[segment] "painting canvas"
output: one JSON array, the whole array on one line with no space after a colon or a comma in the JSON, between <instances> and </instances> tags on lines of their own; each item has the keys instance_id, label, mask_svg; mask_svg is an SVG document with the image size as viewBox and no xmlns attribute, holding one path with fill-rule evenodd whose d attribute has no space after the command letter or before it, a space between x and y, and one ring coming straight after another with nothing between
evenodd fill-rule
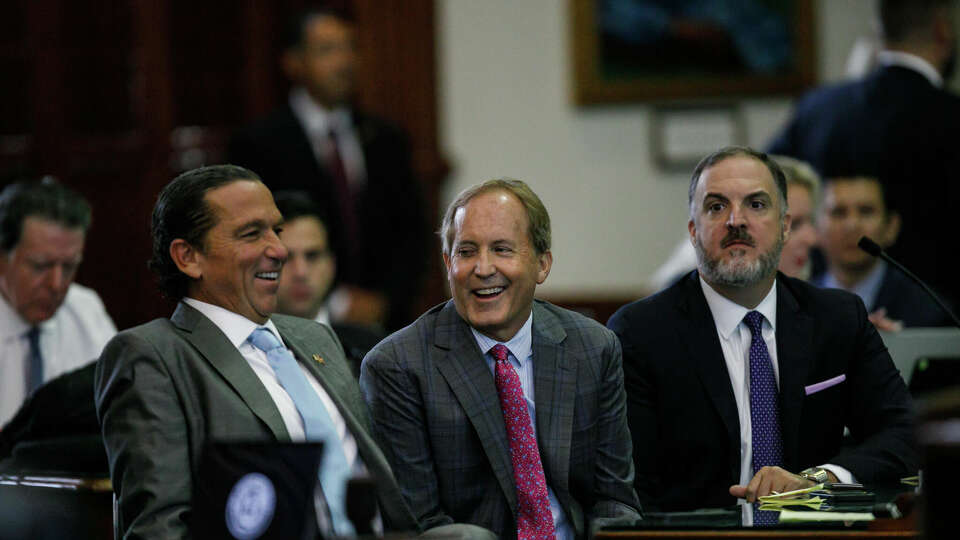
<instances>
[{"instance_id":1,"label":"painting canvas","mask_svg":"<svg viewBox=\"0 0 960 540\"><path fill-rule=\"evenodd\" d=\"M573 26L574 92L576 102L580 104L688 99L713 100L742 96L796 93L808 87L814 80L813 22L811 0L570 0Z\"/></svg>"}]
</instances>

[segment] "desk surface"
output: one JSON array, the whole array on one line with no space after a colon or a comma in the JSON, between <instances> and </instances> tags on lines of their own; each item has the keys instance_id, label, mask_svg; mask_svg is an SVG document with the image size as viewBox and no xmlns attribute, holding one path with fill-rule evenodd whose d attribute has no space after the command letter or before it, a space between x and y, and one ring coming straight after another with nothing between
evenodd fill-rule
<instances>
[{"instance_id":1,"label":"desk surface","mask_svg":"<svg viewBox=\"0 0 960 540\"><path fill-rule=\"evenodd\" d=\"M731 540L742 539L746 540L761 539L776 539L780 540L821 538L826 539L860 539L877 540L915 538L920 538L919 532L914 530L805 530L777 529L740 529L723 531L717 530L675 530L671 531L657 530L609 531L601 531L596 534L596 539L659 539L672 538L677 539L720 538Z\"/></svg>"}]
</instances>

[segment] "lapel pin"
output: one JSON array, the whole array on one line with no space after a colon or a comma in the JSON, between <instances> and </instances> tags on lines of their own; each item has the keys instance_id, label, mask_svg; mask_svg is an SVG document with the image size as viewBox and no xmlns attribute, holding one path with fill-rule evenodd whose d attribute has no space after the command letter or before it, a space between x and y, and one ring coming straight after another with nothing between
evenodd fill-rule
<instances>
[{"instance_id":1,"label":"lapel pin","mask_svg":"<svg viewBox=\"0 0 960 540\"><path fill-rule=\"evenodd\" d=\"M312 358L317 362L321 364L323 364L325 363L323 358L318 354L313 354Z\"/></svg>"}]
</instances>

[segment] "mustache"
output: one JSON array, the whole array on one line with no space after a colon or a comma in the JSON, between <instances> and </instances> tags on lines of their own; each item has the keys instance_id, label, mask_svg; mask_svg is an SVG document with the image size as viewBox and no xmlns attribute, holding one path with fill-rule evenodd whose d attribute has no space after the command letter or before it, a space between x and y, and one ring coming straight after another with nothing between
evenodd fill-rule
<instances>
[{"instance_id":1,"label":"mustache","mask_svg":"<svg viewBox=\"0 0 960 540\"><path fill-rule=\"evenodd\" d=\"M725 248L734 243L744 243L752 247L756 245L755 241L749 233L745 229L739 228L733 228L728 233L721 241L721 246Z\"/></svg>"}]
</instances>

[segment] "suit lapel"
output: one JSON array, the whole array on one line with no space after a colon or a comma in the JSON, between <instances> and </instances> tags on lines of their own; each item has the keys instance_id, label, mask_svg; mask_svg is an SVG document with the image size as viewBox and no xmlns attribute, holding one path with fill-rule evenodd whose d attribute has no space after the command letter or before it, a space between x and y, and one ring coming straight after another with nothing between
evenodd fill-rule
<instances>
[{"instance_id":1,"label":"suit lapel","mask_svg":"<svg viewBox=\"0 0 960 540\"><path fill-rule=\"evenodd\" d=\"M334 403L348 430L355 440L359 457L369 473L377 482L381 509L392 526L404 528L414 526L410 519L409 513L385 456L371 435L369 418L359 395L359 389L356 378L350 370L345 358L328 358L322 363L315 358L318 353L322 357L331 351L325 347L319 349L320 343L313 334L323 334L318 327L289 325L280 318L274 318L274 323L280 332L285 345L292 351L297 361L306 366ZM331 341L327 345L333 349L336 345ZM351 403L350 395L356 397Z\"/></svg>"},{"instance_id":2,"label":"suit lapel","mask_svg":"<svg viewBox=\"0 0 960 540\"><path fill-rule=\"evenodd\" d=\"M776 334L778 363L780 378L781 431L783 436L785 465L788 470L794 470L798 463L798 452L800 436L800 422L805 394L804 386L810 366L810 353L812 346L813 321L809 314L802 310L793 294L786 285L782 275L778 275L777 300L777 330Z\"/></svg>"},{"instance_id":3,"label":"suit lapel","mask_svg":"<svg viewBox=\"0 0 960 540\"><path fill-rule=\"evenodd\" d=\"M566 333L557 318L536 301L534 307L532 337L535 397L538 444L548 482L556 492L565 493L569 490L568 482L576 383L576 359L564 354L564 348L560 345L566 337Z\"/></svg>"},{"instance_id":4,"label":"suit lapel","mask_svg":"<svg viewBox=\"0 0 960 540\"><path fill-rule=\"evenodd\" d=\"M265 388L247 362L222 332L207 318L191 307L180 302L170 320L183 332L184 338L190 342L196 349L222 376L257 417L267 425L277 439L281 441L289 441L289 436L279 411Z\"/></svg>"},{"instance_id":5,"label":"suit lapel","mask_svg":"<svg viewBox=\"0 0 960 540\"><path fill-rule=\"evenodd\" d=\"M278 320L273 321L280 332L285 344L293 353L297 361L305 366L321 385L341 412L351 412L353 407L345 401L344 397L348 390L347 384L356 383L351 379L342 377L334 366L321 365L319 361L314 359L314 355L324 351L314 350L309 348L307 339L297 331ZM351 413L350 416L355 425L348 425L352 432L358 427L357 421Z\"/></svg>"},{"instance_id":6,"label":"suit lapel","mask_svg":"<svg viewBox=\"0 0 960 540\"><path fill-rule=\"evenodd\" d=\"M732 479L737 480L740 475L739 445L740 437L740 429L739 416L735 399L714 320L702 291L698 275L695 271L687 277L684 285L687 289L684 300L679 306L681 326L675 330L679 333L679 340L686 343L702 383L711 401L722 420L727 433L728 467Z\"/></svg>"},{"instance_id":7,"label":"suit lapel","mask_svg":"<svg viewBox=\"0 0 960 540\"><path fill-rule=\"evenodd\" d=\"M511 509L515 512L517 507L512 465L509 448L506 438L506 429L493 376L477 345L467 324L456 311L453 302L449 301L441 311L436 324L435 345L446 351L445 357L437 363L438 369L448 384L472 425Z\"/></svg>"},{"instance_id":8,"label":"suit lapel","mask_svg":"<svg viewBox=\"0 0 960 540\"><path fill-rule=\"evenodd\" d=\"M281 327L278 323L286 345L292 350L298 362L305 365L324 389L336 406L348 429L358 443L358 449L364 462L369 465L375 460L386 460L369 435L369 420L362 416L364 411L361 404L348 402L348 395L356 393L357 383L354 375L350 373L345 357L339 367L332 364L322 364L313 358L317 350L308 349L308 338L285 325Z\"/></svg>"}]
</instances>

